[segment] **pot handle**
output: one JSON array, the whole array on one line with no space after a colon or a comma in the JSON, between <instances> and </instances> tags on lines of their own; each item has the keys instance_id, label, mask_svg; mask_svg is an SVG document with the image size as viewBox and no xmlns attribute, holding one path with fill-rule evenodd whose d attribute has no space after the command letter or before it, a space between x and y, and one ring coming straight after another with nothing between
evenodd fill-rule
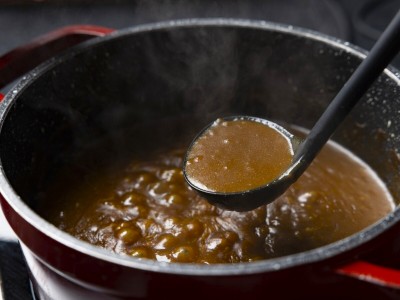
<instances>
[{"instance_id":1,"label":"pot handle","mask_svg":"<svg viewBox=\"0 0 400 300\"><path fill-rule=\"evenodd\" d=\"M46 60L64 50L91 38L107 35L115 30L104 27L89 25L73 25L71 26L63 27L50 32L39 37L24 45L18 47L0 57L0 89ZM0 94L0 100L4 97Z\"/></svg>"},{"instance_id":2,"label":"pot handle","mask_svg":"<svg viewBox=\"0 0 400 300\"><path fill-rule=\"evenodd\" d=\"M355 278L364 281L390 288L400 289L400 270L397 270L380 266L364 261L356 261L340 267L335 270L336 273L339 274Z\"/></svg>"}]
</instances>

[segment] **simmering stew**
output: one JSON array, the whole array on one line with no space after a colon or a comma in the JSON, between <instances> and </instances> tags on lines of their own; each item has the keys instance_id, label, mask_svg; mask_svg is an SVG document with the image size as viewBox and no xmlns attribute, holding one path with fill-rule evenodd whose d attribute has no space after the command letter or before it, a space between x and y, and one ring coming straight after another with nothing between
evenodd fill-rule
<instances>
[{"instance_id":1,"label":"simmering stew","mask_svg":"<svg viewBox=\"0 0 400 300\"><path fill-rule=\"evenodd\" d=\"M59 228L84 241L123 255L169 262L198 263L228 263L247 262L287 255L319 247L339 240L353 234L374 223L394 209L392 198L382 182L368 166L348 151L330 141L302 177L283 195L273 203L248 212L238 212L226 211L211 205L190 189L183 178L181 169L184 149L171 149L140 160L133 160L122 168L115 170L110 177L107 172L97 172L96 176L81 178L65 192L55 187L53 193L49 193L42 214ZM65 185L66 181L58 180Z\"/></svg>"}]
</instances>

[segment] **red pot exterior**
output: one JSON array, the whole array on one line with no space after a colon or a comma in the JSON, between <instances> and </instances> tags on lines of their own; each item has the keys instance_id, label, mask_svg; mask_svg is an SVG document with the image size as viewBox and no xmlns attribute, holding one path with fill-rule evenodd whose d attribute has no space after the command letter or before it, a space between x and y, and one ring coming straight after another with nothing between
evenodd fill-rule
<instances>
[{"instance_id":1,"label":"red pot exterior","mask_svg":"<svg viewBox=\"0 0 400 300\"><path fill-rule=\"evenodd\" d=\"M253 274L224 276L193 276L172 274L148 271L123 266L99 259L76 250L54 240L28 222L10 207L6 201L2 199L2 208L7 219L20 240L33 254L40 261L52 270L71 281L90 290L125 299L158 299L162 297L182 299L192 295L214 299L219 299L223 297L245 297L249 299L257 299L268 291L268 296L284 299L291 297L307 297L312 300L321 297L326 297L328 291L331 299L338 297L358 297L362 296L383 299L388 295L400 295L400 289L391 287L389 282L399 280L400 271L393 272L392 277L386 277L387 282L378 282L365 278L361 279L373 282L373 284L357 279L358 268L355 269L355 278L348 277L340 268L363 259L370 260L383 265L394 266L400 266L400 262L398 254L400 243L398 237L400 230L399 224L391 228L372 241L328 259L318 260L313 263L302 264L288 269ZM373 269L372 276L380 276Z\"/></svg>"},{"instance_id":2,"label":"red pot exterior","mask_svg":"<svg viewBox=\"0 0 400 300\"><path fill-rule=\"evenodd\" d=\"M28 43L5 54L0 57L0 88L1 88L37 66L44 61L63 51L63 50L71 48L72 46L97 36L103 36L114 31L115 30L99 26L83 25L75 25L57 29L57 30L48 33Z\"/></svg>"}]
</instances>

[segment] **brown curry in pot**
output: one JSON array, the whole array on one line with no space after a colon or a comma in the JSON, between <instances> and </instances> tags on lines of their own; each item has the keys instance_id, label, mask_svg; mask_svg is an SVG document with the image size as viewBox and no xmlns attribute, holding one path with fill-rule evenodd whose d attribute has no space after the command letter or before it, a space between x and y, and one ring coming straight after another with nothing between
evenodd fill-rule
<instances>
[{"instance_id":1,"label":"brown curry in pot","mask_svg":"<svg viewBox=\"0 0 400 300\"><path fill-rule=\"evenodd\" d=\"M145 258L168 262L195 263L227 263L248 262L293 254L322 246L337 241L353 234L376 222L394 209L393 200L385 186L371 169L353 154L333 142L329 142L302 177L281 197L269 205L247 212L226 211L213 206L189 188L183 177L181 168L185 149L168 149L161 153L149 155L145 159L133 160L121 168L115 170L111 176L106 172L80 180L66 191L61 191L56 187L48 196L42 215L61 229L82 240L120 254L138 258ZM55 197L60 201L50 201Z\"/></svg>"}]
</instances>

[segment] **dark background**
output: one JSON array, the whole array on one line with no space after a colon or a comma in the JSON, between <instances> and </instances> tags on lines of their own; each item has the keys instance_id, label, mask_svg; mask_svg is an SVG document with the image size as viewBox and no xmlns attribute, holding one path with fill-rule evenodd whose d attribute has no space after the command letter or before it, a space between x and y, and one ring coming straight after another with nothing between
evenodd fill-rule
<instances>
[{"instance_id":1,"label":"dark background","mask_svg":"<svg viewBox=\"0 0 400 300\"><path fill-rule=\"evenodd\" d=\"M400 7L400 0L253 0L222 0L218 1L202 0L119 0L75 1L46 0L42 1L0 0L0 55L21 44L41 34L62 26L74 24L90 24L106 26L118 29L133 26L138 24L171 19L198 17L228 17L257 19L285 23L315 30L331 35L358 45L368 50L373 44L382 30Z\"/></svg>"}]
</instances>

